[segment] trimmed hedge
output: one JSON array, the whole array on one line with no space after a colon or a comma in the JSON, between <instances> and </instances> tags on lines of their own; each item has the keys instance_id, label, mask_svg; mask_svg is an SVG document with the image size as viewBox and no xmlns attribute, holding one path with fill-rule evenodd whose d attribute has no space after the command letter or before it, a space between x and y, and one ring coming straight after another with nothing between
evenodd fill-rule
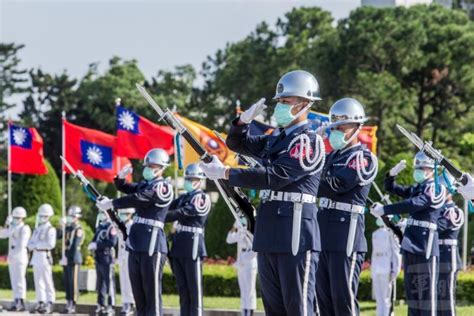
<instances>
[{"instance_id":1,"label":"trimmed hedge","mask_svg":"<svg viewBox=\"0 0 474 316\"><path fill-rule=\"evenodd\" d=\"M236 272L232 266L220 265L204 265L203 274L203 291L206 296L215 296L236 297L240 296ZM458 283L456 295L458 302L465 305L474 303L474 272L461 272L458 277ZM372 287L369 269L361 272L358 295L358 299L362 301L367 301L372 300ZM168 294L177 294L177 289L175 280L168 265L166 264L163 277L163 293ZM64 291L62 266L54 266L53 271L54 284L57 290ZM10 289L7 264L1 262L0 267L0 288ZM397 299L405 299L403 284L403 273L397 278ZM29 268L27 274L27 284L29 290L34 288L32 268ZM119 290L118 271L116 268L116 285ZM259 293L259 286L257 281L257 293Z\"/></svg>"}]
</instances>

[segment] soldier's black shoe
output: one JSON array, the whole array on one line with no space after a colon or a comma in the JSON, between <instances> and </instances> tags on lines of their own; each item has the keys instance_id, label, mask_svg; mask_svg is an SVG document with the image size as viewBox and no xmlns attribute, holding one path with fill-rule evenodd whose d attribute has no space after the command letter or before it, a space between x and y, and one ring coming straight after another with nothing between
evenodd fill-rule
<instances>
[{"instance_id":1,"label":"soldier's black shoe","mask_svg":"<svg viewBox=\"0 0 474 316\"><path fill-rule=\"evenodd\" d=\"M41 313L41 312L44 307L42 306L44 306L44 302L41 301L37 303L34 309L29 312L32 313Z\"/></svg>"},{"instance_id":2,"label":"soldier's black shoe","mask_svg":"<svg viewBox=\"0 0 474 316\"><path fill-rule=\"evenodd\" d=\"M15 301L14 301L9 309L6 310L10 311L17 311L15 312L25 311L25 305L23 299L15 299Z\"/></svg>"},{"instance_id":3,"label":"soldier's black shoe","mask_svg":"<svg viewBox=\"0 0 474 316\"><path fill-rule=\"evenodd\" d=\"M74 314L76 313L75 302L73 301L68 300L65 307L63 311L61 311L61 314Z\"/></svg>"}]
</instances>

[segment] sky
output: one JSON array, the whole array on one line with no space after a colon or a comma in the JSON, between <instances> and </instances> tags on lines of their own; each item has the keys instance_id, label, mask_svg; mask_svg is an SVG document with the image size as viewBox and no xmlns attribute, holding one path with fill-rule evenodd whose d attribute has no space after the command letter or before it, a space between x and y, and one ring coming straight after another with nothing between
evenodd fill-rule
<instances>
[{"instance_id":1,"label":"sky","mask_svg":"<svg viewBox=\"0 0 474 316\"><path fill-rule=\"evenodd\" d=\"M199 71L207 56L212 55L219 49L225 47L226 43L238 41L253 31L258 23L265 21L272 25L294 7L309 6L318 6L330 11L335 19L347 17L350 11L360 5L360 0L327 0L299 1L253 0L188 1L139 0L133 1L113 0L52 0L48 1L36 0L0 0L0 41L26 44L20 55L24 69L41 67L45 72L58 73L65 71L73 77L79 78L85 74L90 63L99 62L99 69L103 71L111 57L118 56L124 59L135 59L148 79L161 69L172 70L175 65L191 64Z\"/></svg>"}]
</instances>

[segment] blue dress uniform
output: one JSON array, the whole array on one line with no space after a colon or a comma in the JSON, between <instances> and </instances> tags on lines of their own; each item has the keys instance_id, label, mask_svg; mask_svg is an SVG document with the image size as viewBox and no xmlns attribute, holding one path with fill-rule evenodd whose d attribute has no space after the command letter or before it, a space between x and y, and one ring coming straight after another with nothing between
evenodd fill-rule
<instances>
[{"instance_id":1,"label":"blue dress uniform","mask_svg":"<svg viewBox=\"0 0 474 316\"><path fill-rule=\"evenodd\" d=\"M115 184L118 190L128 195L112 201L114 209L132 208L136 211L126 244L129 254L129 273L138 316L144 315L149 316L162 315L162 303L161 296L162 286L161 282L166 255L168 251L166 237L163 230L165 218L169 205L173 199L173 187L161 177L151 181L143 181L136 183L126 183L124 179L115 178Z\"/></svg>"},{"instance_id":2,"label":"blue dress uniform","mask_svg":"<svg viewBox=\"0 0 474 316\"><path fill-rule=\"evenodd\" d=\"M77 301L79 296L78 277L80 267L83 262L81 251L81 247L84 241L84 232L82 226L77 222L66 226L65 231L65 256L67 261L64 267L64 281L67 301L71 301L75 304Z\"/></svg>"},{"instance_id":3,"label":"blue dress uniform","mask_svg":"<svg viewBox=\"0 0 474 316\"><path fill-rule=\"evenodd\" d=\"M118 240L117 231L110 221L102 221L97 228L92 241L96 243L95 256L97 279L98 305L101 306L105 306L107 301L107 306L115 306L115 295L114 280L113 265L115 253L114 248L117 244Z\"/></svg>"},{"instance_id":4,"label":"blue dress uniform","mask_svg":"<svg viewBox=\"0 0 474 316\"><path fill-rule=\"evenodd\" d=\"M445 204L438 221L439 245L439 262L438 289L438 316L448 316L455 315L456 299L455 301L457 273L461 268L461 262L458 245L458 238L460 229L464 222L463 211L456 206L451 200Z\"/></svg>"},{"instance_id":5,"label":"blue dress uniform","mask_svg":"<svg viewBox=\"0 0 474 316\"><path fill-rule=\"evenodd\" d=\"M436 315L436 290L438 267L438 258L439 254L437 224L441 209L444 203L445 188L440 185L441 193L437 194L434 181L429 179L412 186L402 186L395 183L395 176L386 175L385 184L385 189L407 200L402 201L382 207L384 214L396 214L409 213L410 216L407 220L407 224L401 246L404 266L404 283L408 306L408 315Z\"/></svg>"},{"instance_id":6,"label":"blue dress uniform","mask_svg":"<svg viewBox=\"0 0 474 316\"><path fill-rule=\"evenodd\" d=\"M364 234L365 230L365 220L364 211L367 198L371 187L370 183L362 183L363 179L358 176L358 168L372 169L377 163L376 158L360 143L340 150L335 150L327 155L325 165L321 177L321 183L318 194L320 210L318 214L318 220L321 236L321 251L317 274L317 302L320 315L356 315L360 312L357 296L360 272L367 248L367 242ZM363 164L357 163L358 158Z\"/></svg>"},{"instance_id":7,"label":"blue dress uniform","mask_svg":"<svg viewBox=\"0 0 474 316\"><path fill-rule=\"evenodd\" d=\"M233 123L226 141L229 148L236 152L262 160L262 167L244 169L236 168L229 171L229 185L261 190L261 203L258 208L254 235L253 250L258 252L258 267L263 301L266 315L307 315L311 314L314 299L315 277L320 241L317 213L316 196L318 189L321 169L324 158L324 150L321 137L311 130L311 124L304 121L282 130L277 130L271 135L252 136L249 132L249 124L237 125L237 119ZM293 219L300 216L298 232L295 228Z\"/></svg>"},{"instance_id":8,"label":"blue dress uniform","mask_svg":"<svg viewBox=\"0 0 474 316\"><path fill-rule=\"evenodd\" d=\"M210 209L211 203L209 195L198 189L182 195L171 204L166 218L166 222L177 221L176 232L173 237L172 246L169 255L174 275L176 279L180 300L180 315L185 316L198 316L203 314L203 308L202 299L203 295L202 288L202 258L207 256L204 237L204 230Z\"/></svg>"}]
</instances>

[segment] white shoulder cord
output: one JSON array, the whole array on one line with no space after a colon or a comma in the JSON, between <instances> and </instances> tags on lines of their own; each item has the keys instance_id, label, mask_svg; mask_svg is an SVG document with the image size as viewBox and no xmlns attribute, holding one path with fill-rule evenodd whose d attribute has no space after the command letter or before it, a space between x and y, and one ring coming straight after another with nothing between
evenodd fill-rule
<instances>
[{"instance_id":1,"label":"white shoulder cord","mask_svg":"<svg viewBox=\"0 0 474 316\"><path fill-rule=\"evenodd\" d=\"M199 216L205 216L209 211L211 206L211 202L209 197L205 194L197 194L192 197L191 202L194 206Z\"/></svg>"},{"instance_id":2,"label":"white shoulder cord","mask_svg":"<svg viewBox=\"0 0 474 316\"><path fill-rule=\"evenodd\" d=\"M439 194L436 194L435 185L435 183L431 183L425 187L424 193L430 197L432 204L431 206L434 208L441 208L444 203L445 203L446 193L446 188L442 185L439 186L440 190Z\"/></svg>"},{"instance_id":3,"label":"white shoulder cord","mask_svg":"<svg viewBox=\"0 0 474 316\"><path fill-rule=\"evenodd\" d=\"M360 186L364 186L368 185L373 182L377 175L378 169L378 162L377 158L373 153L369 151L373 165L370 169L367 169L365 165L364 166L365 159L363 150L357 150L350 155L346 161L346 167L350 163L352 159L355 159L355 164L356 164L355 168L357 172L357 175L360 181Z\"/></svg>"},{"instance_id":4,"label":"white shoulder cord","mask_svg":"<svg viewBox=\"0 0 474 316\"><path fill-rule=\"evenodd\" d=\"M325 158L325 148L323 140L320 135L316 134L316 138L314 144L311 141L310 137L306 134L302 134L292 139L287 149L289 152L295 143L299 142L299 163L302 169L306 171L311 171L310 175L320 172L324 166ZM313 157L311 157L311 152L314 151ZM314 147L311 148L312 144Z\"/></svg>"},{"instance_id":5,"label":"white shoulder cord","mask_svg":"<svg viewBox=\"0 0 474 316\"><path fill-rule=\"evenodd\" d=\"M463 211L456 206L455 206L448 208L444 211L443 216L449 220L450 220L454 227L453 230L459 230L462 226L464 223L464 215Z\"/></svg>"},{"instance_id":6,"label":"white shoulder cord","mask_svg":"<svg viewBox=\"0 0 474 316\"><path fill-rule=\"evenodd\" d=\"M164 181L161 181L156 184L154 188L156 193L158 197L164 203L155 203L155 205L162 208L167 206L171 204L172 200L173 200L174 194L173 190L170 184L169 184Z\"/></svg>"}]
</instances>

